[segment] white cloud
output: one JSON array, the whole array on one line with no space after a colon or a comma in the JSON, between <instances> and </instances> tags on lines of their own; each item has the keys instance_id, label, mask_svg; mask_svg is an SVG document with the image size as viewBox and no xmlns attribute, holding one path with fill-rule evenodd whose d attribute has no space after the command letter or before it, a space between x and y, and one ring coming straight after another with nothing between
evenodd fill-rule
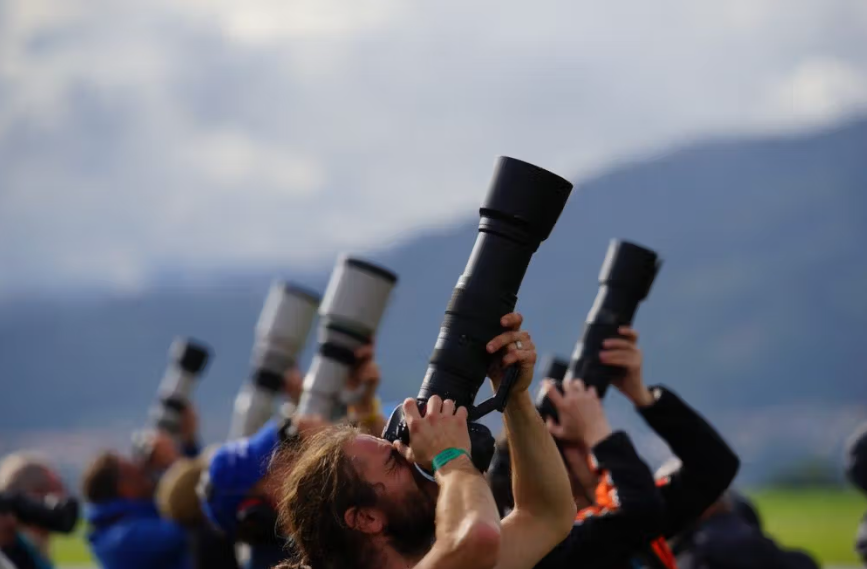
<instances>
[{"instance_id":1,"label":"white cloud","mask_svg":"<svg viewBox=\"0 0 867 569\"><path fill-rule=\"evenodd\" d=\"M712 131L758 131L804 125L844 116L865 104L867 12L861 0L734 0L725 3L543 0L531 3L501 1L413 3L392 1L160 0L120 3L109 0L0 0L0 291L31 290L45 283L111 283L133 289L165 269L325 261L337 250L380 246L421 228L472 215L485 188L495 155L514 155L574 178L627 154Z\"/></svg>"},{"instance_id":2,"label":"white cloud","mask_svg":"<svg viewBox=\"0 0 867 569\"><path fill-rule=\"evenodd\" d=\"M807 59L797 65L792 72L780 81L771 92L773 108L785 121L810 125L836 119L849 113L854 108L867 108L867 69L862 69L835 58L815 56Z\"/></svg>"}]
</instances>

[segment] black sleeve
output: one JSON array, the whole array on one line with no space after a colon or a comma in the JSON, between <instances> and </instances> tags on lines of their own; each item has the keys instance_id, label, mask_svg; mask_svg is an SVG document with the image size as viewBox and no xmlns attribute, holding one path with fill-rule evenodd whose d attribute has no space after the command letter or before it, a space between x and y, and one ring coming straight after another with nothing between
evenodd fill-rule
<instances>
[{"instance_id":1,"label":"black sleeve","mask_svg":"<svg viewBox=\"0 0 867 569\"><path fill-rule=\"evenodd\" d=\"M610 567L619 562L627 560L639 549L661 534L663 515L663 502L650 470L637 454L628 436L622 432L615 432L594 447L590 461L599 476L599 483L596 489L596 505L580 511L568 537L543 559L536 567L546 569L569 567Z\"/></svg>"},{"instance_id":2,"label":"black sleeve","mask_svg":"<svg viewBox=\"0 0 867 569\"><path fill-rule=\"evenodd\" d=\"M694 521L721 496L733 480L739 468L739 458L707 421L672 392L662 387L654 387L652 390L657 397L656 403L638 410L646 421L668 444L682 464L679 470L659 482L665 509L664 535L669 538L677 534Z\"/></svg>"}]
</instances>

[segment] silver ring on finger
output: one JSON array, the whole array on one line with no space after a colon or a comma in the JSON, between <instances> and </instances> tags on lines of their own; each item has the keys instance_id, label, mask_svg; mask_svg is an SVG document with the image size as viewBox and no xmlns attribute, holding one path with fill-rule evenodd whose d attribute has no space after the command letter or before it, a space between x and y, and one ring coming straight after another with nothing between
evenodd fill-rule
<instances>
[{"instance_id":1,"label":"silver ring on finger","mask_svg":"<svg viewBox=\"0 0 867 569\"><path fill-rule=\"evenodd\" d=\"M515 343L516 348L519 350L523 348L523 345L521 341L520 340L516 340Z\"/></svg>"}]
</instances>

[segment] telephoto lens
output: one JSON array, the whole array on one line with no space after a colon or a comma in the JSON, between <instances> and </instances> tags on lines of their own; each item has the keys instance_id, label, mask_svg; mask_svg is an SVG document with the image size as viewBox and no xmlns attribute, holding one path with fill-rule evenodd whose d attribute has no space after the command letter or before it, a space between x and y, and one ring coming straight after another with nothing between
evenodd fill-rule
<instances>
[{"instance_id":1,"label":"telephoto lens","mask_svg":"<svg viewBox=\"0 0 867 569\"><path fill-rule=\"evenodd\" d=\"M560 384L564 379L568 370L569 361L561 358L555 355L549 354L544 358L540 367L543 373L541 378L553 380L556 384ZM543 418L550 416L557 417L556 409L546 396L544 391L540 389L537 395L536 402L537 409Z\"/></svg>"},{"instance_id":2,"label":"telephoto lens","mask_svg":"<svg viewBox=\"0 0 867 569\"><path fill-rule=\"evenodd\" d=\"M316 414L328 420L338 420L346 414L346 407L358 394L347 391L347 381L356 362L355 352L359 347L371 343L376 332L398 277L389 270L360 259L343 255L338 259L327 286L319 312L318 351L304 380L302 393L297 414Z\"/></svg>"},{"instance_id":3,"label":"telephoto lens","mask_svg":"<svg viewBox=\"0 0 867 569\"><path fill-rule=\"evenodd\" d=\"M296 365L296 358L303 349L313 324L320 301L319 295L295 284L277 281L271 286L256 327L252 358L252 380L242 387L235 401L229 439L236 439L250 436L260 429L275 414L275 403L283 386L284 376L291 367Z\"/></svg>"},{"instance_id":4,"label":"telephoto lens","mask_svg":"<svg viewBox=\"0 0 867 569\"><path fill-rule=\"evenodd\" d=\"M640 302L646 298L662 263L656 252L633 243L614 239L610 243L599 276L600 288L585 323L582 336L577 344L570 361L566 379L579 378L588 387L595 387L600 398L604 396L611 381L623 377L625 370L621 367L602 364L598 358L604 340L620 336L617 330L622 326L631 325Z\"/></svg>"},{"instance_id":5,"label":"telephoto lens","mask_svg":"<svg viewBox=\"0 0 867 569\"><path fill-rule=\"evenodd\" d=\"M502 410L516 370L507 371L498 395L474 408L473 403L493 358L486 350L487 343L502 332L501 318L515 309L518 291L533 254L550 233L560 215L572 188L571 182L538 167L509 157L499 157L487 196L480 209L479 232L464 272L459 278L446 311L432 356L417 399L421 407L433 395L452 400L470 410L470 419L474 420L495 409ZM473 462L479 470L486 471L493 453L494 441L488 429L479 423L470 422ZM393 414L383 434L385 439L410 441L400 406Z\"/></svg>"},{"instance_id":6,"label":"telephoto lens","mask_svg":"<svg viewBox=\"0 0 867 569\"><path fill-rule=\"evenodd\" d=\"M77 524L79 517L79 503L75 498L50 495L40 498L31 497L21 493L7 492L0 492L0 513L8 512L14 515L20 524L34 526L54 533L71 533Z\"/></svg>"},{"instance_id":7,"label":"telephoto lens","mask_svg":"<svg viewBox=\"0 0 867 569\"><path fill-rule=\"evenodd\" d=\"M156 427L166 431L176 437L179 433L181 415L190 400L194 386L209 361L210 350L203 344L188 338L176 338L172 344L169 353L169 364L161 382L158 392L158 403L151 409L151 423Z\"/></svg>"}]
</instances>

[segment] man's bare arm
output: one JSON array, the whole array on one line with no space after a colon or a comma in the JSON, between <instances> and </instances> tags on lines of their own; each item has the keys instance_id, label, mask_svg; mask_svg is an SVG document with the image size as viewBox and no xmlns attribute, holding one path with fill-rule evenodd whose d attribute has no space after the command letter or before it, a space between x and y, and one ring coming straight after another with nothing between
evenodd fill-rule
<instances>
[{"instance_id":1,"label":"man's bare arm","mask_svg":"<svg viewBox=\"0 0 867 569\"><path fill-rule=\"evenodd\" d=\"M528 389L532 381L536 352L535 346L529 334L520 328L524 320L518 313L510 313L501 318L501 324L507 331L490 341L487 347L488 352L503 354L501 359L495 358L488 372L496 391L509 366L517 366L518 372L505 413L506 431L510 446L515 508L502 522L502 542L498 569L530 569L568 535L576 513L567 472L554 442L531 400Z\"/></svg>"},{"instance_id":2,"label":"man's bare arm","mask_svg":"<svg viewBox=\"0 0 867 569\"><path fill-rule=\"evenodd\" d=\"M500 541L500 521L496 504L485 479L473 465L468 457L463 456L450 462L436 473L440 488L436 517L436 541L430 552L421 561L415 569L477 569L494 568L499 557Z\"/></svg>"},{"instance_id":3,"label":"man's bare arm","mask_svg":"<svg viewBox=\"0 0 867 569\"><path fill-rule=\"evenodd\" d=\"M502 522L502 544L498 569L523 569L531 567L537 563L569 534L576 514L576 510L566 469L555 443L538 413L528 393L525 391L512 397L506 409L505 420L510 447L512 464L513 488L515 508Z\"/></svg>"}]
</instances>

